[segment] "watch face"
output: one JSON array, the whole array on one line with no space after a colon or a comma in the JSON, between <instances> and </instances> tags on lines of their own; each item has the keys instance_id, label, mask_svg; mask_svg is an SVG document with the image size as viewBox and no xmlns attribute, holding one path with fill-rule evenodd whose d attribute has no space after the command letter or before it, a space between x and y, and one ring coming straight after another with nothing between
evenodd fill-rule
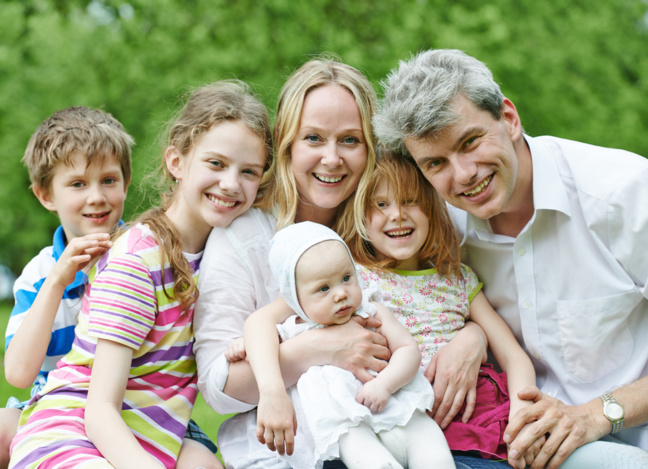
<instances>
[{"instance_id":1,"label":"watch face","mask_svg":"<svg viewBox=\"0 0 648 469\"><path fill-rule=\"evenodd\" d=\"M609 418L613 420L618 420L622 418L623 416L623 409L619 404L615 403L608 403L606 407L606 412L605 412L608 417Z\"/></svg>"}]
</instances>

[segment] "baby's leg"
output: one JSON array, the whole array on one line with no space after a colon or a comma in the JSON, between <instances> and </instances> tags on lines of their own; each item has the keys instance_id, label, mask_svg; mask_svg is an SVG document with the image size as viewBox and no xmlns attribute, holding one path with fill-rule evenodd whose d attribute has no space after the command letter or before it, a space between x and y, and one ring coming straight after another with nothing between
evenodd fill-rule
<instances>
[{"instance_id":1,"label":"baby's leg","mask_svg":"<svg viewBox=\"0 0 648 469\"><path fill-rule=\"evenodd\" d=\"M431 467L442 469L454 469L456 466L444 435L438 424L426 414L417 411L405 426L397 427L387 432L381 432L379 436L384 445L394 454L399 461L406 457L408 469L425 469Z\"/></svg>"},{"instance_id":2,"label":"baby's leg","mask_svg":"<svg viewBox=\"0 0 648 469\"><path fill-rule=\"evenodd\" d=\"M362 423L356 427L351 428L346 434L341 437L339 442L341 459L349 469L363 469L367 468L386 469L404 469L394 458L391 453L387 450L373 430L365 424Z\"/></svg>"},{"instance_id":3,"label":"baby's leg","mask_svg":"<svg viewBox=\"0 0 648 469\"><path fill-rule=\"evenodd\" d=\"M2 408L0 411L0 469L7 469L9 462L9 451L12 440L17 431L18 423L22 410L14 408Z\"/></svg>"}]
</instances>

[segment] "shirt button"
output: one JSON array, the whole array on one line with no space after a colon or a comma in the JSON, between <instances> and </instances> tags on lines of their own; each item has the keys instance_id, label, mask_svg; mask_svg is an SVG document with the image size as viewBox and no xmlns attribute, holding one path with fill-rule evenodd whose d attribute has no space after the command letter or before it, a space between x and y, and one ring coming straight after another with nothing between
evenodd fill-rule
<instances>
[{"instance_id":1,"label":"shirt button","mask_svg":"<svg viewBox=\"0 0 648 469\"><path fill-rule=\"evenodd\" d=\"M532 304L528 301L526 301L523 304L523 306L525 309L529 309L531 305Z\"/></svg>"},{"instance_id":2,"label":"shirt button","mask_svg":"<svg viewBox=\"0 0 648 469\"><path fill-rule=\"evenodd\" d=\"M520 257L525 255L526 252L524 248L519 248L517 252Z\"/></svg>"}]
</instances>

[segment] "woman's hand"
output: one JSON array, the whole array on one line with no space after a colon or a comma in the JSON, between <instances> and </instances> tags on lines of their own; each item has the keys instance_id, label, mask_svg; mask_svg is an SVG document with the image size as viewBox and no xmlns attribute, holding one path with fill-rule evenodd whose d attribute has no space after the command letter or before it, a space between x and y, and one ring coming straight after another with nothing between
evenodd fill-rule
<instances>
[{"instance_id":1,"label":"woman's hand","mask_svg":"<svg viewBox=\"0 0 648 469\"><path fill-rule=\"evenodd\" d=\"M276 392L265 392L261 394L257 411L257 429L256 434L259 442L266 445L271 451L276 451L281 455L292 455L294 450L294 439L297 428L297 421L294 409L291 401L285 390L281 389Z\"/></svg>"},{"instance_id":2,"label":"woman's hand","mask_svg":"<svg viewBox=\"0 0 648 469\"><path fill-rule=\"evenodd\" d=\"M311 338L316 346L322 348L321 352L330 356L327 363L347 370L354 374L358 379L365 383L375 378L366 370L370 369L379 372L387 365L386 361L390 359L390 354L385 337L378 333L370 330L365 327L379 327L381 322L374 318L366 318L354 317L354 319L344 324L314 330Z\"/></svg>"}]
</instances>

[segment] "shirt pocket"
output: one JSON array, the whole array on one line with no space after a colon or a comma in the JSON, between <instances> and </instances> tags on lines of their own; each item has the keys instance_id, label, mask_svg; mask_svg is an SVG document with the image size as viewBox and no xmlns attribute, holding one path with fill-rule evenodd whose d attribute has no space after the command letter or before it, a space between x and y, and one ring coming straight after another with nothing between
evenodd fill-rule
<instances>
[{"instance_id":1,"label":"shirt pocket","mask_svg":"<svg viewBox=\"0 0 648 469\"><path fill-rule=\"evenodd\" d=\"M627 318L642 299L642 295L634 290L616 295L594 299L571 301L558 301L557 306L559 332L562 355L568 373L582 383L589 383L598 380L617 368L625 365L633 349L633 340Z\"/></svg>"}]
</instances>

